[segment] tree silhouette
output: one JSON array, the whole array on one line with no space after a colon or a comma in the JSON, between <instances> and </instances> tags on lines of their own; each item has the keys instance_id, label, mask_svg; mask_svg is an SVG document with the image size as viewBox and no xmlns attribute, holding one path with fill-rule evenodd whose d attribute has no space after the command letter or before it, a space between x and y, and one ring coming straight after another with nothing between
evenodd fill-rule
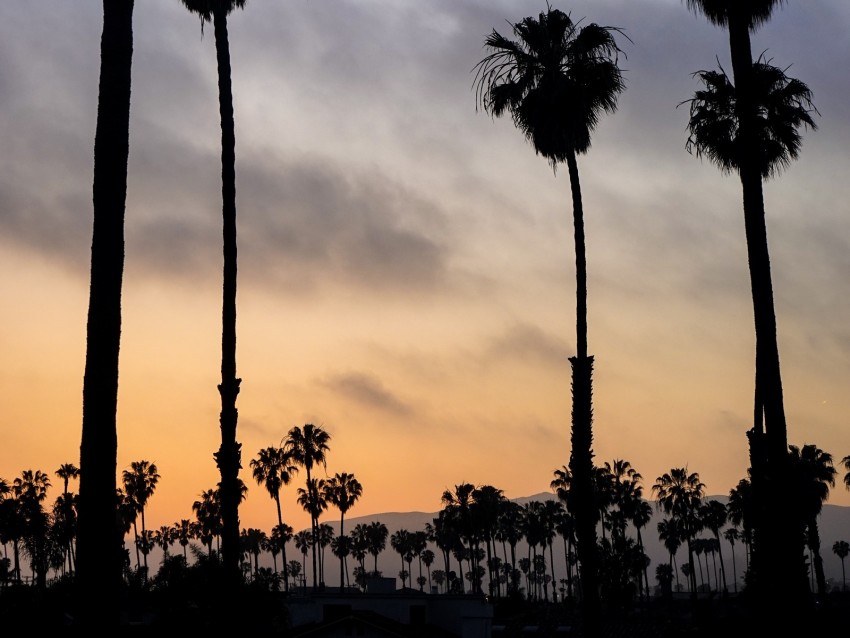
<instances>
[{"instance_id":1,"label":"tree silhouette","mask_svg":"<svg viewBox=\"0 0 850 638\"><path fill-rule=\"evenodd\" d=\"M67 554L69 574L74 572L73 526L76 516L74 512L74 503L75 499L70 498L69 485L70 479L79 479L79 468L72 463L64 463L57 469L55 473L57 477L63 479L63 505L62 516L65 524L64 535L64 550Z\"/></svg>"},{"instance_id":2,"label":"tree silhouette","mask_svg":"<svg viewBox=\"0 0 850 638\"><path fill-rule=\"evenodd\" d=\"M278 527L282 527L283 523L280 499L280 492L283 486L290 483L293 475L297 470L297 466L293 463L290 455L285 449L271 446L261 449L258 453L257 458L251 460L249 464L252 470L252 476L258 484L265 487L270 496L275 501L278 523ZM284 589L288 592L288 564L285 547L285 542L281 546L284 574Z\"/></svg>"},{"instance_id":3,"label":"tree silhouette","mask_svg":"<svg viewBox=\"0 0 850 638\"><path fill-rule=\"evenodd\" d=\"M310 492L315 489L317 485L312 479L312 467L319 464L326 468L326 455L329 449L330 434L320 426L312 424L306 424L302 427L296 426L290 429L284 441L284 449L293 461L304 468L307 476L306 484L308 493L305 497L305 501L318 506L319 494ZM317 540L317 519L311 520L313 576L313 587L316 588L318 584L316 580L317 568L316 548Z\"/></svg>"},{"instance_id":4,"label":"tree silhouette","mask_svg":"<svg viewBox=\"0 0 850 638\"><path fill-rule=\"evenodd\" d=\"M696 534L699 530L699 522L698 513L704 494L705 485L700 481L698 473L689 473L686 468L674 468L670 471L658 477L651 490L656 496L658 508L677 521L682 539L686 542L688 553L688 574L691 580L691 593L696 596L696 578L693 559L693 541Z\"/></svg>"},{"instance_id":5,"label":"tree silhouette","mask_svg":"<svg viewBox=\"0 0 850 638\"><path fill-rule=\"evenodd\" d=\"M142 528L142 536L144 537L146 530L145 517L144 513L147 502L154 492L160 478L156 465L146 460L131 462L130 470L124 470L122 475L125 494L133 504L141 518ZM143 552L145 570L147 575L147 552Z\"/></svg>"},{"instance_id":6,"label":"tree silhouette","mask_svg":"<svg viewBox=\"0 0 850 638\"><path fill-rule=\"evenodd\" d=\"M571 358L573 399L570 468L572 479L571 497L575 500L570 509L576 518L579 557L584 594L582 600L586 633L593 638L600 633L600 603L598 591L595 518L593 513L592 392L593 357L587 354L587 285L584 220L577 156L589 151L592 134L603 114L615 112L619 93L625 88L617 57L621 52L614 37L621 30L592 23L582 27L563 12L549 7L536 18L528 17L512 25L515 42L494 30L484 41L491 53L476 65L476 94L478 103L495 118L509 112L516 125L538 153L547 159L554 169L562 162L567 163L572 195L576 267L576 319L577 355Z\"/></svg>"},{"instance_id":7,"label":"tree silhouette","mask_svg":"<svg viewBox=\"0 0 850 638\"><path fill-rule=\"evenodd\" d=\"M235 159L235 133L228 26L228 15L237 8L244 8L245 0L180 0L186 8L200 17L203 24L212 21L214 28L218 78L221 137L222 210L223 230L222 345L221 382L218 386L221 402L220 424L222 445L214 455L220 474L222 533L222 564L231 583L235 584L239 579L240 539L238 508L240 501L239 471L241 467L241 446L236 437L238 415L236 400L240 390L241 379L236 377L236 304L237 270Z\"/></svg>"},{"instance_id":8,"label":"tree silhouette","mask_svg":"<svg viewBox=\"0 0 850 638\"><path fill-rule=\"evenodd\" d=\"M340 512L340 529L339 536L344 539L344 517L348 511L361 496L363 489L360 483L353 474L345 473L337 473L325 483L325 495L326 501L334 505ZM340 591L342 592L344 587L345 565L346 552L340 556ZM343 547L346 545L343 540Z\"/></svg>"},{"instance_id":9,"label":"tree silhouette","mask_svg":"<svg viewBox=\"0 0 850 638\"><path fill-rule=\"evenodd\" d=\"M836 470L833 466L832 456L815 445L808 444L801 447L789 445L791 464L798 501L800 529L806 531L806 541L812 553L817 585L818 596L822 599L827 595L822 556L820 552L820 538L817 521L822 509L822 505L828 498L830 487L834 486Z\"/></svg>"},{"instance_id":10,"label":"tree silhouette","mask_svg":"<svg viewBox=\"0 0 850 638\"><path fill-rule=\"evenodd\" d=\"M754 588L762 592L767 614L778 601L795 604L802 600L805 584L800 566L802 544L792 525L783 519L783 498L789 491L790 474L786 424L763 193L763 180L775 174L798 155L800 140L796 129L803 124L815 129L809 113L814 110L809 90L802 82L787 79L783 72L760 60L754 64L749 33L768 20L780 0L686 0L689 7L701 12L714 24L728 29L734 83L721 73L703 71L696 74L706 85L706 98L692 100L689 146L721 166L722 170L738 172L742 186L744 216L756 338L756 363L753 428L748 432L756 515L753 524L755 532L751 577ZM703 136L695 137L694 123L700 124L700 113L710 113L713 107L724 126L702 126Z\"/></svg>"},{"instance_id":11,"label":"tree silhouette","mask_svg":"<svg viewBox=\"0 0 850 638\"><path fill-rule=\"evenodd\" d=\"M117 409L119 353L121 334L121 298L124 262L124 219L126 203L134 1L115 2L103 0L103 22L97 118L94 146L93 225L83 398L78 515L76 584L80 603L78 618L80 626L114 628L119 622L119 593L122 580L123 558L116 514L117 464Z\"/></svg>"},{"instance_id":12,"label":"tree silhouette","mask_svg":"<svg viewBox=\"0 0 850 638\"><path fill-rule=\"evenodd\" d=\"M844 540L839 540L834 543L832 549L835 554L840 558L842 567L842 591L846 591L846 584L845 561L846 557L850 554L850 543Z\"/></svg>"}]
</instances>

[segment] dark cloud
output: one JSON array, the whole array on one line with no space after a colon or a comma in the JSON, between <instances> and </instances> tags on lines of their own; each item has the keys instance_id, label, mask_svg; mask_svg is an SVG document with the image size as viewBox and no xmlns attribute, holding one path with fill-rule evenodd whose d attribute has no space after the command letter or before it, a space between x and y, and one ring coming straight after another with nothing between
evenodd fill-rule
<instances>
[{"instance_id":1,"label":"dark cloud","mask_svg":"<svg viewBox=\"0 0 850 638\"><path fill-rule=\"evenodd\" d=\"M409 405L400 399L385 387L381 379L370 373L353 371L334 374L322 379L321 384L336 394L362 405L401 416L409 415L412 411Z\"/></svg>"},{"instance_id":2,"label":"dark cloud","mask_svg":"<svg viewBox=\"0 0 850 638\"><path fill-rule=\"evenodd\" d=\"M527 323L516 323L508 328L504 333L493 338L487 346L486 353L489 357L507 358L520 361L535 363L541 363L563 369L569 366L568 359L572 346L558 336L547 333L537 326Z\"/></svg>"}]
</instances>

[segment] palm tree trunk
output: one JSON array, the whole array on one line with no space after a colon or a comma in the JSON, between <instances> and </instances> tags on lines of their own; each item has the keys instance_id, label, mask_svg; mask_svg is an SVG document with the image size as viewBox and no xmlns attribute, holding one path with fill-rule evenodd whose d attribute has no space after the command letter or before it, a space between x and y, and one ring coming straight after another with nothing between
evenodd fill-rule
<instances>
[{"instance_id":1,"label":"palm tree trunk","mask_svg":"<svg viewBox=\"0 0 850 638\"><path fill-rule=\"evenodd\" d=\"M122 552L116 516L117 429L116 424L119 352L121 329L121 299L124 259L124 220L126 201L131 75L133 44L132 22L134 2L104 0L98 108L94 150L93 208L94 214L85 370L84 377L82 433L80 449L80 475L77 560L77 578L82 625L112 627L118 623L117 593L122 581Z\"/></svg>"},{"instance_id":2,"label":"palm tree trunk","mask_svg":"<svg viewBox=\"0 0 850 638\"><path fill-rule=\"evenodd\" d=\"M218 74L221 133L223 248L223 279L221 383L218 387L221 399L220 427L222 440L220 448L215 457L221 475L222 561L225 572L234 583L240 576L239 527L238 506L241 497L238 476L241 465L241 451L236 439L237 418L236 399L240 389L240 379L236 378L236 293L237 271L235 173L235 131L232 94L229 44L226 11L217 5L213 13Z\"/></svg>"},{"instance_id":3,"label":"palm tree trunk","mask_svg":"<svg viewBox=\"0 0 850 638\"><path fill-rule=\"evenodd\" d=\"M827 588L823 565L823 560L820 551L821 546L819 532L816 518L811 518L808 524L808 543L813 555L813 562L816 578L818 597L823 600L827 594Z\"/></svg>"},{"instance_id":4,"label":"palm tree trunk","mask_svg":"<svg viewBox=\"0 0 850 638\"><path fill-rule=\"evenodd\" d=\"M572 369L572 450L569 464L573 479L571 491L576 522L577 547L581 568L583 625L588 638L596 638L600 635L601 607L598 588L598 561L596 553L596 520L593 490L592 437L592 380L593 358L587 355L587 282L583 210L578 169L575 153L571 151L567 159L573 207L575 251L576 259L576 334L577 356L570 358Z\"/></svg>"},{"instance_id":5,"label":"palm tree trunk","mask_svg":"<svg viewBox=\"0 0 850 638\"><path fill-rule=\"evenodd\" d=\"M763 411L765 439L765 461L757 521L762 526L757 532L753 565L756 578L755 589L763 593L762 600L773 610L777 604L800 604L805 591L805 583L801 576L802 539L797 538L795 522L787 521L787 510L781 501L789 491L790 474L786 425L778 348L777 334L760 167L757 153L760 146L755 136L756 107L751 92L752 58L747 11L743 3L734 3L729 15L729 36L741 139L740 176L742 184L744 216L754 313L756 340L756 413L759 418L759 402Z\"/></svg>"}]
</instances>

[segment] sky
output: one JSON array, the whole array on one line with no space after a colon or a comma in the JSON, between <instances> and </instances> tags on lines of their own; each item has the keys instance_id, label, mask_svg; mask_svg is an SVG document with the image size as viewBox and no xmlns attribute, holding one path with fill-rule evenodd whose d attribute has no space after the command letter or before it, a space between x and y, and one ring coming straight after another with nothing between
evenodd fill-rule
<instances>
[{"instance_id":1,"label":"sky","mask_svg":"<svg viewBox=\"0 0 850 638\"><path fill-rule=\"evenodd\" d=\"M273 501L250 476L249 461L297 425L318 424L331 434L326 473L353 472L365 489L349 515L439 510L441 492L463 482L495 485L510 499L547 491L554 472L570 460L570 356L575 354L575 275L569 176L538 155L507 118L494 119L476 107L473 66L485 55L484 38L494 29L510 36L510 23L538 14L546 4L521 0L253 0L229 19L235 113L239 267L237 369L242 380L238 428L248 495L240 511L242 526L270 530L276 519ZM647 494L656 477L678 466L700 474L709 494L726 494L747 472L746 430L752 425L754 335L739 180L686 153L687 100L699 86L692 73L729 65L726 34L675 0L578 0L552 3L577 19L618 27L626 87L615 114L604 117L579 165L585 209L589 289L589 351L594 357L594 449L596 463L626 458L643 476ZM192 517L191 504L219 480L212 456L218 445L221 308L220 144L213 31L174 0L136 2L118 420L118 473L138 459L156 463L162 477L145 513L149 528ZM0 335L1 477L11 480L27 468L53 472L79 458L92 216L91 192L102 8L100 2L35 1L0 4ZM753 37L753 48L813 89L818 131L805 131L800 159L764 187L790 444L815 444L839 460L850 453L850 227L848 223L850 126L849 41L850 7L845 0L820 0L816 5L788 2ZM282 495L284 519L297 530L310 524L294 500L300 474ZM828 502L850 506L850 494L839 480Z\"/></svg>"}]
</instances>

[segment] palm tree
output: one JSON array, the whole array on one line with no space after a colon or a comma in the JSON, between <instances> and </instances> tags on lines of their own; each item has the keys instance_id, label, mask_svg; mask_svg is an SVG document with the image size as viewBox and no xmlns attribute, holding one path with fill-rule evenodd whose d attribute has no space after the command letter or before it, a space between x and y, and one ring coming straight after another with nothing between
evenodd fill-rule
<instances>
[{"instance_id":1,"label":"palm tree","mask_svg":"<svg viewBox=\"0 0 850 638\"><path fill-rule=\"evenodd\" d=\"M740 538L740 534L737 528L732 527L725 530L723 534L725 539L728 541L731 547L733 566L733 582L734 592L737 593L737 577L736 562L734 548L735 544Z\"/></svg>"},{"instance_id":2,"label":"palm tree","mask_svg":"<svg viewBox=\"0 0 850 638\"><path fill-rule=\"evenodd\" d=\"M283 526L282 512L280 501L280 491L284 485L288 485L297 469L288 453L282 448L272 446L261 449L258 453L257 458L251 460L252 476L258 484L264 486L276 505L278 527ZM285 545L281 546L284 571L284 589L288 592L287 556L286 556Z\"/></svg>"},{"instance_id":3,"label":"palm tree","mask_svg":"<svg viewBox=\"0 0 850 638\"><path fill-rule=\"evenodd\" d=\"M850 491L850 455L849 455L842 458L841 463L846 471L843 480L845 487Z\"/></svg>"},{"instance_id":4,"label":"palm tree","mask_svg":"<svg viewBox=\"0 0 850 638\"><path fill-rule=\"evenodd\" d=\"M70 498L69 485L70 479L79 479L79 468L72 463L63 463L55 472L56 476L63 480L63 504L64 506L62 514L65 525L64 535L65 539L65 545L64 549L67 554L69 573L73 573L74 569L73 533L72 528L72 524L75 517L73 509L75 499Z\"/></svg>"},{"instance_id":5,"label":"palm tree","mask_svg":"<svg viewBox=\"0 0 850 638\"><path fill-rule=\"evenodd\" d=\"M368 550L374 559L374 573L378 575L377 563L378 555L386 548L386 544L389 534L388 528L385 524L378 521L369 522L367 529L368 537Z\"/></svg>"},{"instance_id":6,"label":"palm tree","mask_svg":"<svg viewBox=\"0 0 850 638\"><path fill-rule=\"evenodd\" d=\"M806 541L812 553L819 597L824 598L827 593L822 557L820 551L820 538L817 519L822 510L822 506L829 496L830 487L834 485L837 471L833 466L832 455L809 443L801 448L793 445L789 446L791 465L794 477L800 511L800 522L807 532Z\"/></svg>"},{"instance_id":7,"label":"palm tree","mask_svg":"<svg viewBox=\"0 0 850 638\"><path fill-rule=\"evenodd\" d=\"M208 547L208 553L211 557L213 551L212 546L213 541L221 532L221 514L220 495L218 491L211 489L202 492L200 500L196 500L192 505L192 509L196 516L197 521L199 525L199 537L202 543Z\"/></svg>"},{"instance_id":8,"label":"palm tree","mask_svg":"<svg viewBox=\"0 0 850 638\"><path fill-rule=\"evenodd\" d=\"M681 532L681 537L685 540L688 550L688 571L691 581L691 592L696 596L696 577L693 560L693 540L699 529L698 511L704 495L705 485L700 481L698 473L689 473L686 468L673 468L670 472L657 477L656 482L652 487L652 491L656 496L658 508L662 510L678 522Z\"/></svg>"},{"instance_id":9,"label":"palm tree","mask_svg":"<svg viewBox=\"0 0 850 638\"><path fill-rule=\"evenodd\" d=\"M188 560L187 555L187 547L193 535L193 533L190 519L182 519L175 523L172 528L175 540L177 540L183 549L184 560Z\"/></svg>"},{"instance_id":10,"label":"palm tree","mask_svg":"<svg viewBox=\"0 0 850 638\"><path fill-rule=\"evenodd\" d=\"M306 424L302 427L296 426L292 427L285 438L283 446L292 461L306 470L308 491L315 484L311 480L313 466L320 464L326 468L326 455L329 449L330 434L320 426L312 424ZM316 548L317 520L312 520L311 525L311 532L313 536L312 553L314 588L317 587L316 576L317 565ZM309 497L315 504L318 500L318 494L310 494Z\"/></svg>"},{"instance_id":11,"label":"palm tree","mask_svg":"<svg viewBox=\"0 0 850 638\"><path fill-rule=\"evenodd\" d=\"M239 474L241 467L241 447L236 438L238 414L236 402L242 380L236 377L236 301L237 267L235 163L235 131L231 76L231 65L227 17L233 10L244 8L245 0L181 0L182 4L191 12L201 17L202 24L211 21L214 27L218 77L221 138L223 245L223 283L221 383L218 387L221 400L220 426L221 430L221 446L214 456L221 475L222 564L234 583L239 576L240 540L238 507L240 503Z\"/></svg>"},{"instance_id":12,"label":"palm tree","mask_svg":"<svg viewBox=\"0 0 850 638\"><path fill-rule=\"evenodd\" d=\"M156 464L145 460L131 462L129 470L124 470L122 474L125 494L134 504L141 518L143 537L146 531L144 510L148 500L153 494L160 478ZM148 568L147 561L147 553L144 553L144 562L146 573Z\"/></svg>"},{"instance_id":13,"label":"palm tree","mask_svg":"<svg viewBox=\"0 0 850 638\"><path fill-rule=\"evenodd\" d=\"M46 588L47 562L47 537L49 521L43 505L48 490L51 485L49 476L40 470L24 470L19 477L13 480L11 490L16 502L14 517L16 528L14 537L16 577L20 581L20 567L18 557L18 541L23 540L25 550L29 557L31 566L35 576L37 586L41 589Z\"/></svg>"},{"instance_id":14,"label":"palm tree","mask_svg":"<svg viewBox=\"0 0 850 638\"><path fill-rule=\"evenodd\" d=\"M327 501L335 506L340 512L340 527L339 536L344 539L344 517L347 512L362 495L362 486L353 474L345 473L337 473L325 483L325 497ZM345 553L340 558L340 591L342 592L344 587L345 563Z\"/></svg>"},{"instance_id":15,"label":"palm tree","mask_svg":"<svg viewBox=\"0 0 850 638\"><path fill-rule=\"evenodd\" d=\"M321 574L321 563L317 561L316 548L320 546L320 533L318 520L322 512L327 509L328 503L325 499L324 492L325 480L313 478L307 480L306 488L297 488L297 503L311 516L311 526L313 558L313 585L315 589L321 580L316 576Z\"/></svg>"},{"instance_id":16,"label":"palm tree","mask_svg":"<svg viewBox=\"0 0 850 638\"><path fill-rule=\"evenodd\" d=\"M131 75L133 44L133 0L118 2L103 0L103 22L97 119L94 146L93 208L94 213L83 398L77 544L77 584L82 603L79 620L84 627L115 627L118 623L118 595L122 582L122 552L116 517L117 427L118 366L121 331L121 297L124 262L124 218L126 203Z\"/></svg>"},{"instance_id":17,"label":"palm tree","mask_svg":"<svg viewBox=\"0 0 850 638\"><path fill-rule=\"evenodd\" d=\"M768 20L780 0L751 0L747 2L728 0L686 0L688 6L701 12L713 23L728 28L734 85L722 74L711 76L712 72L697 73L710 90L712 81L718 97L723 95L726 102L719 110L729 128L703 126L704 137L696 138L692 126L689 147L708 157L727 171L737 171L742 184L744 216L756 338L756 363L753 428L749 432L753 488L756 494L755 547L751 569L756 590L762 589L765 602L774 605L784 598L788 603L799 600L806 582L800 577L801 543L792 526L782 519L784 509L782 500L789 491L790 478L785 415L763 194L763 180L775 174L797 156L801 142L796 129L802 124L815 128L808 111L813 109L810 91L802 82L787 79L782 71L762 62L753 63L749 33ZM692 123L695 110L710 110L713 99L703 108L699 101L691 101Z\"/></svg>"},{"instance_id":18,"label":"palm tree","mask_svg":"<svg viewBox=\"0 0 850 638\"><path fill-rule=\"evenodd\" d=\"M706 502L700 509L700 517L705 528L711 531L717 543L716 547L718 551L720 560L720 568L723 584L723 590L727 591L727 582L722 552L720 545L720 530L726 524L727 518L727 511L726 506L721 502L713 499Z\"/></svg>"},{"instance_id":19,"label":"palm tree","mask_svg":"<svg viewBox=\"0 0 850 638\"><path fill-rule=\"evenodd\" d=\"M850 554L850 543L843 540L834 542L832 549L835 554L840 558L842 566L842 591L846 591L846 584L845 561L846 557Z\"/></svg>"},{"instance_id":20,"label":"palm tree","mask_svg":"<svg viewBox=\"0 0 850 638\"><path fill-rule=\"evenodd\" d=\"M404 574L411 575L411 569L405 570L403 562L407 561L409 566L412 562L414 554L413 541L413 534L409 531L405 529L398 529L390 538L390 542L391 546L400 556L402 568L400 573L403 575L402 588L405 588Z\"/></svg>"},{"instance_id":21,"label":"palm tree","mask_svg":"<svg viewBox=\"0 0 850 638\"><path fill-rule=\"evenodd\" d=\"M309 551L313 544L313 536L312 531L303 530L293 535L293 539L296 549L302 553L302 570L306 578L306 558Z\"/></svg>"},{"instance_id":22,"label":"palm tree","mask_svg":"<svg viewBox=\"0 0 850 638\"><path fill-rule=\"evenodd\" d=\"M586 630L592 636L599 635L600 605L598 590L595 519L593 513L592 456L592 380L593 358L587 351L587 284L583 208L576 155L589 151L591 136L602 114L616 111L618 95L626 88L616 58L621 52L615 40L619 29L591 24L581 27L562 11L549 7L536 18L528 17L512 25L516 42L493 30L484 43L492 52L476 65L476 95L478 103L495 118L509 112L514 123L532 144L536 152L549 160L554 170L561 161L567 164L572 194L576 265L576 313L577 355L571 358L573 391L571 472L581 571Z\"/></svg>"}]
</instances>

